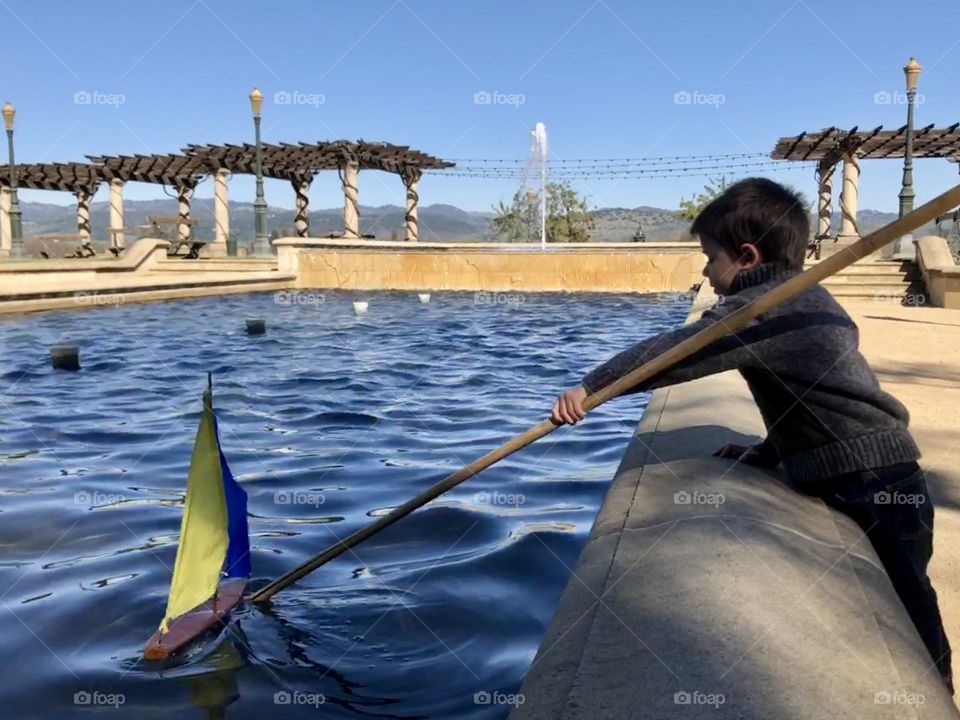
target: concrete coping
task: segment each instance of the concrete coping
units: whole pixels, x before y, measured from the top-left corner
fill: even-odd
[[[537,243],[489,243],[402,241],[388,241],[364,239],[284,237],[273,241],[274,247],[365,249],[369,250],[382,249],[414,251],[476,251],[569,253],[574,252],[632,252],[647,253],[680,252],[687,253],[693,250],[699,251],[700,245],[696,242],[589,243],[558,243],[548,244],[545,250]]]
[[[523,702],[510,713],[511,720],[599,720],[616,718],[782,720],[821,718],[844,720],[960,718],[923,644],[868,540],[855,522],[790,486],[780,471],[762,470],[711,456],[723,443],[755,443],[764,431],[762,420],[743,379],[733,371],[655,391],[616,472],[590,535],[521,688]],[[702,289],[694,310],[709,304]]]
[[[100,259],[88,258],[58,259],[13,259],[5,258],[0,264],[0,273],[40,273],[63,272],[123,272],[136,269],[157,250],[165,251],[171,245],[168,240],[153,238],[141,238],[128,248],[118,257]]]
[[[915,240],[918,261],[923,271],[952,271],[958,269],[955,263],[946,240],[942,236],[928,235]]]

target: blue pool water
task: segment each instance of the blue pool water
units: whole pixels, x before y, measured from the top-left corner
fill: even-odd
[[[139,652],[162,616],[175,554],[186,476],[207,370],[214,373],[214,398],[224,451],[249,500],[254,583],[263,584],[547,416],[554,397],[594,366],[637,339],[679,325],[690,304],[684,296],[435,293],[427,305],[411,293],[303,292],[82,309],[0,319],[0,651],[6,670],[0,680],[0,706],[10,718],[134,717],[139,718],[504,718],[549,621],[647,396],[612,400],[575,428],[565,427],[482,473],[281,593],[267,607],[241,608],[225,631],[166,665],[146,664]],[[67,342],[81,347],[81,372],[51,371],[48,347]],[[266,317],[268,334],[248,337],[243,326],[246,317]],[[351,301],[369,300],[369,313],[355,317]]]

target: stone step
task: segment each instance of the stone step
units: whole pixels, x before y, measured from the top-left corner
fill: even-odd
[[[837,297],[915,305],[926,304],[925,290],[917,264],[913,262],[883,260],[871,258],[859,261],[824,280],[820,283]],[[804,268],[809,268],[817,263],[808,261]]]
[[[853,275],[864,274],[871,275],[884,274],[888,275],[905,274],[919,274],[919,269],[915,263],[888,262],[869,262],[861,261],[839,271],[838,275]],[[811,263],[807,262],[803,268],[807,269],[814,266],[818,263]]]
[[[192,260],[180,259],[169,259],[160,261],[155,265],[156,269],[166,272],[254,272],[273,271],[277,269],[277,263],[275,258],[269,258],[262,260],[240,259],[236,260],[216,259],[207,260],[201,259]]]
[[[827,290],[835,297],[865,299],[881,302],[904,302],[902,304],[925,305],[927,300],[923,287],[908,286],[901,288],[894,288],[888,285],[860,285],[847,287],[839,286],[826,286]]]
[[[918,278],[900,274],[855,274],[847,275],[842,273],[830,277],[820,283],[826,286],[837,285],[888,285],[899,286],[908,285],[916,281]]]
[[[280,278],[296,277],[291,273],[279,273],[274,270],[249,270],[235,271],[201,270],[185,273],[176,269],[171,270],[164,268],[154,268],[143,275],[144,278],[153,279],[162,279],[166,282],[185,284],[195,284],[209,282],[215,282],[228,283],[233,282],[240,283],[261,281],[273,282]]]
[[[263,291],[276,291],[293,287],[297,277],[290,273],[261,272],[217,273],[209,274],[148,272],[127,278],[119,277],[111,278],[112,282],[78,283],[70,289],[64,289],[61,281],[46,285],[38,284],[30,288],[11,292],[0,291],[0,314],[115,304],[122,302],[135,302],[212,296]]]

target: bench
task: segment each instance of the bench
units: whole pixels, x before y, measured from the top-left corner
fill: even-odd
[[[342,231],[338,232],[332,232],[328,234],[319,236],[311,236],[327,239],[376,239],[376,234],[361,234],[351,238],[347,238],[346,233]]]
[[[81,243],[74,253],[64,255],[65,258],[81,258],[94,257],[96,253],[91,244],[89,237],[81,234],[63,234],[59,235],[42,235],[38,236],[40,241],[65,242],[77,242]],[[40,251],[41,256],[49,259],[49,255],[44,251]]]
[[[949,250],[954,257],[960,256],[960,209],[940,216],[935,219],[936,233],[946,240]],[[948,229],[945,231],[942,224],[947,221],[951,223]]]
[[[822,248],[823,241],[834,239],[829,235],[819,235],[810,239],[807,246],[807,259],[814,258],[817,260],[821,260]]]
[[[133,226],[118,228],[107,228],[107,232],[111,237],[110,245],[107,249],[116,257],[120,256],[126,248],[119,243],[117,239],[117,235],[122,235],[126,238],[128,236],[135,236],[139,239],[148,236],[153,227],[149,225]]]
[[[126,238],[133,237],[137,239],[152,237],[156,231],[154,225],[139,225],[137,226],[126,226],[122,228],[107,228],[107,232],[112,236],[111,246],[107,248],[114,256],[118,257],[125,251],[126,247],[119,244],[115,236],[122,234]]]
[[[184,245],[189,245],[188,251],[183,259],[197,259],[201,250],[209,241],[192,238],[186,241],[180,239],[178,233],[178,226],[187,225],[193,228],[198,226],[197,221],[192,219],[185,221],[177,216],[163,216],[151,215],[146,218],[150,228],[157,238],[168,240],[172,244],[168,252],[168,256],[177,256]]]
[[[942,237],[948,237],[948,234],[960,232],[960,210],[955,210],[955,211],[941,215],[935,218],[935,224],[938,234]],[[949,220],[952,224],[950,229],[945,235],[942,224]]]

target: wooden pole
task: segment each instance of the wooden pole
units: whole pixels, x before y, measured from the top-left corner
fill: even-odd
[[[719,339],[735,332],[763,313],[885,246],[902,235],[910,233],[960,204],[960,184],[901,218],[879,229],[801,273],[776,286],[755,300],[661,354],[585,399],[583,408],[588,411],[670,367]],[[276,593],[338,556],[493,464],[552,432],[558,427],[548,418],[447,477],[377,520],[335,543],[318,555],[278,578],[251,595],[249,599],[254,602],[264,602]]]

